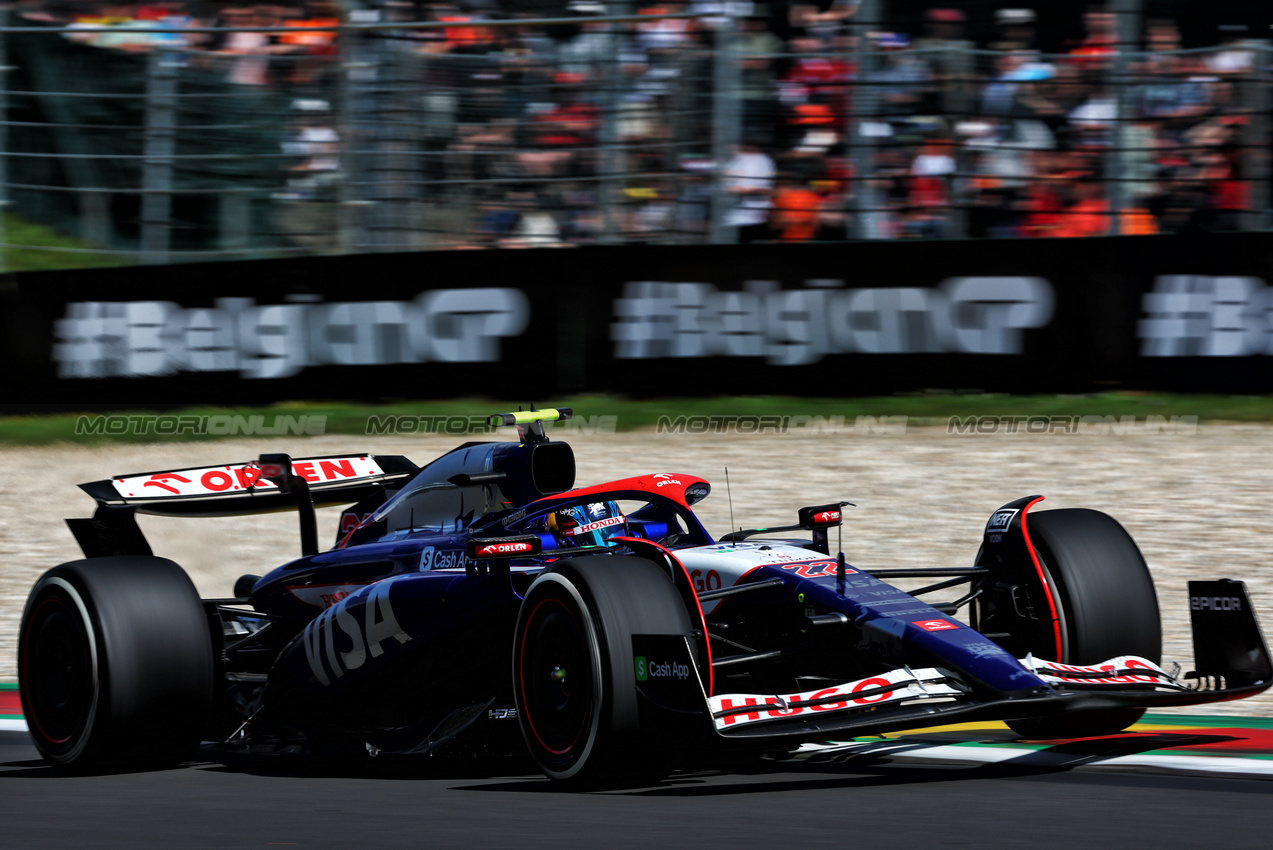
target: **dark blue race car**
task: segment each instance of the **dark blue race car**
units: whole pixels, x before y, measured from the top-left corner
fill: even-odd
[[[1229,580],[1189,582],[1196,662],[1188,673],[1161,667],[1161,627],[1155,591],[1140,550],[1114,518],[1092,510],[1031,511],[1041,497],[1024,497],[993,512],[971,567],[863,571],[829,545],[847,502],[800,508],[791,526],[710,535],[693,512],[711,486],[692,474],[658,473],[577,489],[571,446],[546,439],[543,422],[571,416],[565,409],[497,415],[495,422],[518,426],[518,441],[466,443],[420,468],[401,456],[344,455],[303,460],[265,454],[254,463],[120,476],[82,486],[99,504],[93,518],[67,520],[87,558],[53,568],[35,583],[22,619],[19,653],[21,698],[35,744],[49,762],[70,771],[173,764],[205,741],[246,753],[407,753],[528,751],[548,777],[575,785],[650,782],[691,756],[789,749],[806,742],[973,720],[1001,719],[1025,738],[1057,738],[1117,733],[1147,709],[1253,696],[1271,685],[1273,668],[1243,583]],[[263,576],[242,576],[230,598],[201,600],[181,567],[151,553],[134,514],[221,516],[281,510],[298,511],[303,556]],[[333,548],[319,552],[314,508],[349,504]],[[927,585],[908,594],[888,581],[927,578]]]

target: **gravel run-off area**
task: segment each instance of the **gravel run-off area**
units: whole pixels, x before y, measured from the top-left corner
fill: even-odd
[[[857,504],[847,510],[843,544],[850,563],[865,568],[971,565],[989,513],[1014,498],[1037,493],[1048,498],[1034,509],[1089,507],[1114,515],[1136,539],[1154,575],[1165,627],[1164,659],[1190,669],[1192,658],[1185,582],[1192,577],[1244,579],[1267,628],[1273,617],[1273,425],[1202,425],[1191,433],[996,435],[947,434],[945,428],[911,427],[889,433],[730,435],[583,434],[573,437],[580,486],[656,470],[695,473],[713,482],[713,494],[697,509],[710,531],[721,534],[730,526],[724,467],[729,468],[735,524],[750,527],[792,523],[796,507],[842,499]],[[350,451],[406,455],[421,464],[462,442],[455,437],[327,437],[91,447],[67,444],[0,450],[0,681],[16,681],[17,634],[24,601],[32,584],[45,569],[82,556],[62,518],[91,515],[94,503],[74,485],[119,474],[246,461],[263,452],[287,452],[297,457]],[[184,565],[204,597],[229,595],[236,576],[264,572],[299,554],[295,515],[273,515],[208,519],[138,518],[156,553]],[[1188,709],[1195,713],[1273,716],[1273,695]],[[339,509],[319,512],[320,543],[333,541]]]

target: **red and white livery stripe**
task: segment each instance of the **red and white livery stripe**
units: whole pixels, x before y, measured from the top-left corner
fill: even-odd
[[[943,683],[946,677],[933,667],[914,671],[896,670],[859,680],[813,691],[788,695],[725,694],[709,697],[715,727],[719,730],[750,723],[786,718],[809,714],[860,709],[883,704],[937,697],[958,697],[961,692]],[[815,705],[794,705],[814,701]]]
[[[251,490],[275,490],[277,485],[262,476],[262,471],[254,462],[160,472],[111,479],[112,486],[120,496],[127,499],[163,499],[216,496]],[[352,455],[292,461],[293,473],[314,485],[320,485],[374,478],[384,474],[382,469],[371,455]]]
[[[1053,684],[1082,685],[1156,685],[1179,690],[1188,689],[1172,676],[1147,659],[1136,656],[1120,656],[1095,665],[1072,665],[1032,658],[1022,659],[1020,663],[1044,681]]]

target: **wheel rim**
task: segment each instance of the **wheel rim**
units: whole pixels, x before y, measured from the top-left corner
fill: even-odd
[[[1007,637],[995,638],[1003,648],[1017,657],[1024,657],[1028,652],[1038,658],[1072,664],[1069,648],[1070,640],[1064,601],[1049,565],[1050,555],[1040,547],[1036,551],[1042,578],[1032,570],[1015,578],[1027,596],[1016,598],[996,588],[997,581],[992,577],[979,586],[988,592],[979,601],[976,628],[984,633],[1007,633]],[[1048,592],[1056,601],[1057,621],[1055,627],[1048,617],[1045,605]],[[1017,607],[1028,601],[1035,614],[1027,617]],[[1061,655],[1055,659],[1058,636],[1061,644]]]
[[[561,600],[549,597],[538,602],[525,621],[518,661],[518,676],[524,717],[544,757],[553,763],[566,764],[574,760],[586,739],[593,710],[594,689],[592,655],[587,637],[574,611]]]
[[[83,619],[74,602],[55,589],[39,601],[28,620],[22,656],[22,688],[32,729],[47,747],[59,753],[73,749],[92,717],[95,697],[95,668],[93,647]]]

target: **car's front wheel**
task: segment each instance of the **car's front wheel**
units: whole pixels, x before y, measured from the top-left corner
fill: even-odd
[[[1068,664],[1091,665],[1122,655],[1135,655],[1160,663],[1162,640],[1160,614],[1152,578],[1140,550],[1125,529],[1109,515],[1090,509],[1061,509],[1030,514],[1027,527],[1043,576],[1026,589],[1035,609],[1034,619],[1016,615],[1008,605],[997,617],[996,625],[1012,634],[1003,642],[1017,652]],[[1118,733],[1137,721],[1145,713],[1143,708],[1120,708],[1009,720],[1007,725],[1024,738],[1039,739],[1083,737]],[[1049,594],[1058,616],[1050,629],[1039,628]]]
[[[525,596],[516,627],[513,658],[515,698],[524,738],[534,760],[549,778],[576,786],[648,784],[662,778],[670,768],[669,756],[641,736],[632,642],[633,634],[689,635],[691,631],[689,616],[665,569],[639,557],[601,555],[561,561],[536,579]]]

